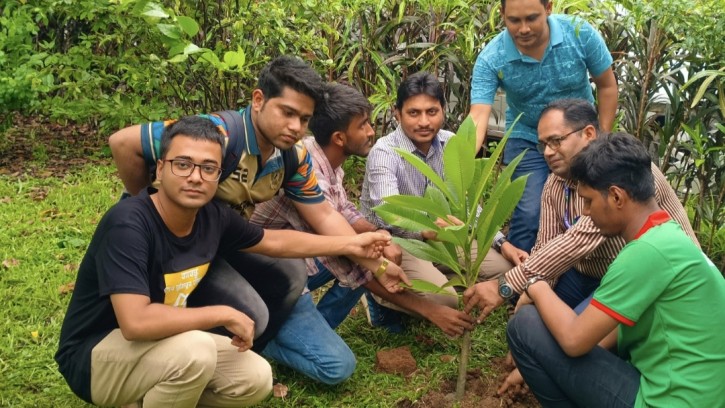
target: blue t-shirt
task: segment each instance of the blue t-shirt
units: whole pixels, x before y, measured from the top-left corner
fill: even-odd
[[[589,81],[589,74],[596,78],[610,67],[613,61],[610,53],[600,34],[587,22],[577,17],[569,15],[552,15],[547,18],[550,30],[549,44],[541,61],[521,54],[507,30],[496,36],[483,50],[479,55],[474,66],[471,89],[471,104],[493,104],[496,92],[499,87],[505,91],[508,108],[506,114],[506,128],[508,129],[519,114],[524,113],[511,134],[510,138],[521,138],[537,143],[537,125],[542,110],[551,101],[564,98],[579,98],[594,102],[592,88]]]

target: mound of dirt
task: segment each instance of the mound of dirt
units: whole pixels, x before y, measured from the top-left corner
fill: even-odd
[[[497,390],[512,368],[506,364],[503,358],[491,360],[490,373],[484,372],[479,368],[468,371],[465,396],[458,406],[462,408],[532,408],[541,407],[531,392],[527,389],[516,395],[506,395],[502,397],[497,395]],[[455,378],[444,382],[440,390],[429,392],[416,401],[405,400],[398,403],[397,408],[448,408],[454,406],[453,395],[455,388]]]

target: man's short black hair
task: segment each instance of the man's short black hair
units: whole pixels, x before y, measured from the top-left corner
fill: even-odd
[[[280,96],[286,86],[295,91],[308,96],[313,99],[317,103],[321,97],[323,85],[322,77],[308,64],[297,57],[289,56],[280,56],[268,63],[261,71],[258,82],[258,88],[262,90],[265,100]]]
[[[349,126],[353,118],[361,115],[370,114],[371,106],[369,102],[362,93],[350,86],[337,83],[329,83],[325,85],[324,96],[321,101],[316,107],[315,112],[309,123],[309,128],[320,146],[327,146],[330,142],[332,134],[337,131],[345,131]]]
[[[549,1],[550,0],[540,0],[541,4],[545,7],[548,5]],[[501,9],[504,10],[504,8],[505,10],[506,0],[501,0]]]
[[[551,102],[542,110],[540,118],[550,111],[561,111],[566,125],[573,129],[581,129],[591,124],[599,132],[599,122],[597,112],[593,104],[586,100],[582,99],[571,98],[569,99],[559,99]]]
[[[576,155],[571,166],[570,172],[572,180],[590,187],[607,196],[609,187],[616,186],[624,189],[635,202],[646,202],[655,195],[654,178],[651,168],[651,158],[643,144],[632,135],[622,132],[601,135]]]
[[[187,116],[173,123],[165,128],[162,135],[160,149],[160,157],[164,159],[174,137],[181,135],[189,137],[195,140],[205,140],[217,143],[221,146],[222,152],[222,161],[225,154],[225,141],[224,137],[216,125],[210,119],[200,116]]]
[[[407,77],[400,85],[397,92],[396,109],[401,110],[405,102],[412,97],[423,94],[436,98],[441,103],[441,108],[445,108],[445,99],[443,89],[439,81],[432,73],[421,71]]]

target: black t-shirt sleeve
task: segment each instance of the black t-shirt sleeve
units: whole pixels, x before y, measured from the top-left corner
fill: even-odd
[[[122,221],[110,226],[100,244],[95,256],[99,285],[99,295],[104,296],[119,293],[127,293],[151,296],[147,260],[150,259],[150,254],[153,244],[150,240],[152,236],[148,231],[144,232],[142,224],[133,222]]]

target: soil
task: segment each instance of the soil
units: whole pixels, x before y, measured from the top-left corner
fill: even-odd
[[[110,151],[107,146],[107,137],[99,136],[97,130],[88,124],[59,123],[53,122],[47,118],[38,116],[25,116],[18,114],[14,114],[9,118],[10,126],[4,130],[0,127],[0,175],[45,177],[54,176],[62,177],[80,167],[90,163],[102,163],[106,166],[110,160]],[[8,119],[0,117],[0,124]]]
[[[417,367],[417,363],[407,346],[397,348],[393,349],[381,350],[376,353],[376,369],[381,372],[395,374],[409,375],[416,371]]]
[[[512,368],[506,364],[503,358],[492,359],[489,369],[485,372],[479,368],[468,371],[467,381],[464,398],[458,405],[454,405],[453,398],[456,383],[455,379],[445,381],[442,385],[440,390],[429,392],[416,401],[405,400],[398,403],[397,408],[447,408],[455,406],[462,408],[528,408],[541,407],[531,392],[527,390],[515,395],[507,395],[500,398],[497,394],[497,390]]]

